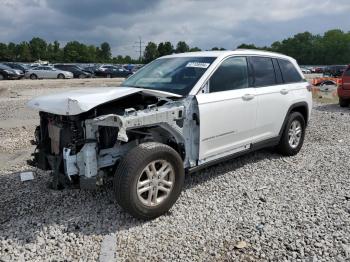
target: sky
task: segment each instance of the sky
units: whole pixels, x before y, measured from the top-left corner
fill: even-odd
[[[345,31],[350,31],[350,0],[344,0],[247,0],[243,1],[229,0],[0,0],[0,42],[15,42],[28,41],[33,37],[37,36],[49,41],[57,40],[62,44],[75,40],[88,44],[98,45],[105,41],[110,43],[113,55],[129,55],[133,57],[138,57],[136,43],[140,36],[145,45],[150,41],[157,43],[169,40],[174,45],[179,41],[185,41],[192,47],[197,46],[204,50],[215,46],[233,49],[242,43],[252,43],[259,46],[269,45],[275,41],[281,40],[300,32],[308,31],[317,34],[322,34],[327,30],[336,28]]]

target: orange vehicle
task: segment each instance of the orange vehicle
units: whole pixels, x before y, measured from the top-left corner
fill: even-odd
[[[332,85],[336,85],[338,86],[341,80],[341,78],[333,77],[317,77],[313,79],[312,80],[312,85],[317,86]]]

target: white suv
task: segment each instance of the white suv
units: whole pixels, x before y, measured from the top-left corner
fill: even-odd
[[[40,123],[35,132],[37,148],[34,158],[35,165],[46,170],[53,170],[53,187],[58,188],[68,184],[78,184],[83,188],[101,185],[111,175],[113,179],[116,201],[127,211],[136,217],[146,219],[154,218],[163,214],[174,204],[181,192],[185,174],[233,157],[266,147],[275,147],[281,153],[288,156],[297,154],[302,147],[307,123],[309,119],[312,106],[312,98],[309,86],[295,60],[280,54],[251,50],[185,53],[162,57],[147,65],[125,81],[121,87],[101,88],[93,88],[36,98],[29,102],[29,106],[40,110]]]

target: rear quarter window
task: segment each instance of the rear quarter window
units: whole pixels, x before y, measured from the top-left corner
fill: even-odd
[[[283,59],[278,59],[278,63],[280,67],[282,74],[283,79],[285,83],[292,83],[301,82],[303,79],[295,67],[290,61]]]

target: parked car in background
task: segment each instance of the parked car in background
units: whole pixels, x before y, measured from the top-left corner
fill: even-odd
[[[30,67],[24,64],[11,62],[5,62],[7,63],[2,63],[4,64],[12,68],[12,69],[19,70],[24,74],[26,71],[26,70],[30,69],[28,68]]]
[[[346,65],[336,65],[332,66],[329,66],[324,69],[323,75],[326,76],[334,77],[338,77],[342,76],[347,67]]]
[[[321,74],[324,72],[324,67],[323,67],[317,66],[319,67],[312,67],[311,70],[312,73]]]
[[[38,79],[53,79],[57,78],[58,79],[73,78],[73,73],[70,72],[57,69],[51,66],[37,66],[39,67],[32,68],[28,70],[25,74],[25,77],[33,80]]]
[[[350,64],[344,71],[342,76],[339,82],[337,90],[338,95],[339,99],[339,104],[341,107],[345,107],[349,106],[350,102]]]
[[[24,77],[24,75],[21,70],[12,69],[12,68],[4,64],[0,64],[0,80],[13,79],[20,79]]]
[[[95,71],[100,67],[95,65],[91,65],[89,66],[83,67],[83,70],[90,73],[94,76],[95,72]]]
[[[301,72],[302,70],[303,74],[311,74],[312,73],[310,69],[303,67],[301,67]]]
[[[102,77],[112,78],[113,77],[122,77],[124,78],[129,76],[133,73],[129,71],[122,67],[112,66],[102,66],[95,70],[95,76]]]
[[[60,70],[67,71],[73,73],[73,77],[76,78],[91,78],[92,76],[92,74],[90,72],[86,71],[82,68],[76,65],[68,64],[55,64],[54,67]]]

